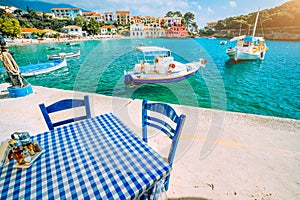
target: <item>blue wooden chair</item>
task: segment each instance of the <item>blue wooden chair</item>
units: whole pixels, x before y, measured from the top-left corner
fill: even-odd
[[[170,164],[172,166],[174,160],[175,154],[179,139],[182,129],[186,116],[182,114],[180,116],[176,114],[175,110],[169,105],[164,103],[148,103],[148,101],[147,100],[143,100],[142,105],[142,126],[143,140],[148,143],[148,140],[147,127],[150,126],[155,128],[166,134],[172,141],[167,160]],[[174,122],[174,125],[172,122],[172,127],[170,124],[163,120],[158,118],[159,116],[157,113],[154,117],[153,114],[155,114],[148,111],[159,113],[163,116],[161,117],[167,116],[170,120]],[[165,183],[164,181],[165,190],[168,190],[170,176],[169,174],[166,178]]]
[[[41,111],[43,115],[49,130],[53,130],[55,126],[56,127],[65,124],[85,119],[90,118],[91,118],[91,113],[90,109],[89,96],[85,95],[87,96],[84,96],[84,99],[64,99],[50,105],[46,107],[43,103],[39,105]],[[53,123],[51,119],[49,114],[65,110],[76,108],[77,107],[85,107],[86,112],[85,115],[73,118],[71,118],[61,121],[55,122]]]

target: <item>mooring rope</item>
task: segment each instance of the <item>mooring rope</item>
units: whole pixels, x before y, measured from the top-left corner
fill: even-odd
[[[2,52],[1,58],[4,64],[4,68],[5,67],[7,72],[10,74],[17,76],[18,80],[21,85],[22,88],[24,86],[18,65],[17,64],[10,53],[7,50],[6,52]]]

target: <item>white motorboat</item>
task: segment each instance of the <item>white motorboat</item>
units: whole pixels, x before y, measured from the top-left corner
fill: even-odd
[[[175,60],[171,55],[171,51],[165,48],[154,46],[141,46],[136,48],[137,52],[138,63],[134,66],[133,70],[129,71],[124,71],[124,79],[125,84],[134,84],[157,83],[162,83],[175,82],[180,81],[189,77],[194,74],[201,68],[206,66],[207,60],[201,59],[197,62],[188,63],[184,64]]]

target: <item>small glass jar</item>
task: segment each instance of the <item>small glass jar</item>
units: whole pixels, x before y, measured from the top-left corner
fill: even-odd
[[[41,152],[41,149],[38,143],[36,142],[38,141],[34,141],[33,143],[34,151],[37,152]]]
[[[25,162],[22,154],[23,150],[23,148],[22,143],[18,140],[13,139],[9,141],[9,144],[12,150],[13,156],[14,159],[20,164],[25,164]]]

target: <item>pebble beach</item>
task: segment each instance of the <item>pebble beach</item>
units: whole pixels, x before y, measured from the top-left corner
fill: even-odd
[[[300,199],[300,150],[300,120],[255,115],[176,105],[172,106],[180,113],[186,114],[187,118],[183,129],[171,174],[170,185],[167,193],[168,199]],[[5,83],[0,85],[0,113],[1,117],[0,126],[0,140],[6,140],[14,131],[27,131],[33,136],[48,130],[38,106],[41,103],[50,104],[64,98],[82,98],[86,93],[90,96],[92,116],[112,112],[124,122],[132,131],[141,137],[141,100],[105,96],[100,94],[95,94],[55,89],[38,86],[33,86],[34,93],[24,97],[10,98],[6,90],[9,84]],[[166,145],[163,139],[158,135],[154,134],[150,146],[162,153]]]

